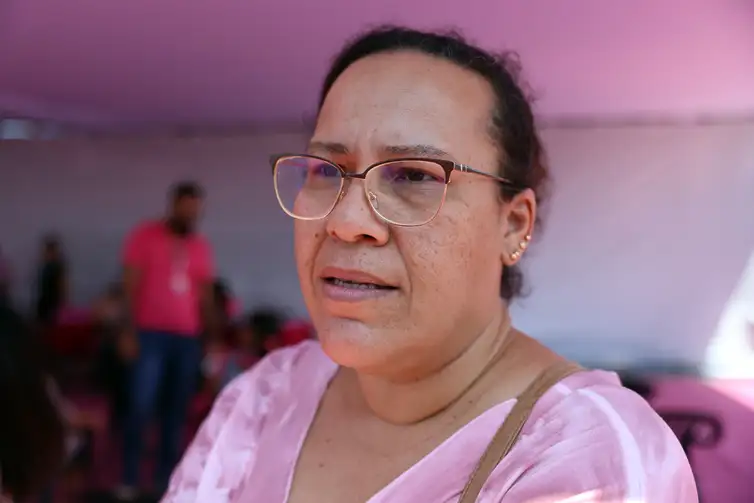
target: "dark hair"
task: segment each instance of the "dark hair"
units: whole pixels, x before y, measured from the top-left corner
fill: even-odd
[[[247,321],[247,327],[252,333],[253,339],[258,346],[257,351],[259,357],[263,357],[268,353],[267,346],[268,341],[275,338],[280,335],[286,320],[284,314],[273,308],[258,308],[249,315]]]
[[[176,203],[185,198],[198,199],[202,199],[204,196],[204,190],[197,182],[191,181],[183,181],[177,183],[171,187],[170,196],[173,203]]]
[[[60,239],[57,235],[51,233],[45,235],[42,240],[43,248],[46,252],[56,252],[60,251],[61,244]]]
[[[120,281],[115,281],[108,285],[105,296],[112,299],[119,299],[123,297],[125,292],[123,283]]]
[[[220,308],[223,312],[227,312],[232,296],[231,290],[225,281],[221,278],[217,278],[213,283],[213,294],[214,300],[218,308]]]
[[[496,100],[491,116],[490,133],[500,152],[499,173],[520,187],[531,188],[535,193],[538,205],[546,199],[549,177],[544,150],[537,132],[530,103],[519,81],[521,68],[514,53],[493,54],[468,43],[462,36],[453,32],[445,34],[427,32],[401,27],[386,26],[372,30],[360,36],[346,46],[335,59],[325,79],[320,93],[319,108],[321,109],[326,97],[337,78],[353,63],[368,56],[381,53],[403,51],[414,51],[446,60],[483,77],[490,84]],[[523,277],[519,267],[505,267],[502,275],[500,293],[507,301],[522,294]],[[500,192],[506,200],[516,194],[503,187]]]
[[[258,336],[264,338],[279,334],[285,321],[285,316],[275,309],[262,308],[254,311],[249,315],[248,322],[248,327]]]
[[[0,306],[0,402],[2,409],[0,416],[0,474],[2,482],[2,489],[18,501],[26,500],[46,486],[62,465],[64,457],[64,428],[63,419],[52,400],[49,390],[48,377],[44,371],[33,334],[20,316],[9,308]]]

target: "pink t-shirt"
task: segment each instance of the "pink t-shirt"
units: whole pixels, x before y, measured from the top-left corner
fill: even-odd
[[[213,265],[209,243],[200,234],[184,238],[178,238],[171,233],[163,221],[150,221],[139,226],[128,236],[124,249],[124,265],[139,270],[139,277],[134,302],[135,325],[142,330],[162,331],[191,336],[198,334],[201,328],[201,313],[200,298],[202,286],[213,279]]]
[[[490,476],[477,502],[484,503],[698,503],[694,479],[687,460],[674,434],[642,398],[621,386],[616,375],[598,370],[574,374],[552,388],[538,403],[517,444]],[[230,384],[223,392],[172,477],[164,503],[236,503],[247,502],[286,503],[297,457],[324,392],[337,367],[313,340],[275,352]],[[456,503],[466,481],[492,437],[516,401],[510,399],[484,412],[372,497],[368,503]]]

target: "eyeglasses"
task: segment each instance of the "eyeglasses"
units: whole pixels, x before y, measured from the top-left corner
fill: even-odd
[[[360,173],[349,173],[336,163],[316,156],[284,154],[273,156],[271,160],[276,196],[283,211],[292,217],[301,220],[318,220],[328,216],[345,194],[348,182],[353,179],[363,179],[365,195],[374,213],[389,224],[406,227],[426,225],[438,214],[444,203],[451,174],[455,171],[477,174],[493,180],[515,191],[523,189],[507,179],[471,168],[465,165],[442,159],[406,158],[394,159],[373,164]]]

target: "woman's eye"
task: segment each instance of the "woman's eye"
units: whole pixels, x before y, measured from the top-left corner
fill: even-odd
[[[395,169],[391,178],[391,181],[416,183],[423,182],[434,182],[441,181],[433,174],[421,169],[404,167]]]
[[[310,175],[314,176],[327,177],[334,177],[339,175],[338,170],[333,166],[326,163],[313,164],[315,165],[310,166],[309,171]]]

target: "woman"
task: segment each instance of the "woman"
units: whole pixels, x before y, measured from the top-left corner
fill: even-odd
[[[508,59],[486,53],[456,37],[396,28],[371,31],[343,49],[324,82],[316,127],[306,155],[279,156],[274,159],[275,188],[283,210],[295,219],[295,252],[302,292],[320,340],[275,352],[227,387],[176,472],[164,501],[170,502],[363,503],[455,502],[516,503],[590,502],[692,503],[698,499],[688,463],[671,431],[640,397],[621,387],[613,373],[578,371],[531,338],[512,327],[507,306],[522,290],[517,264],[528,247],[547,182],[545,156],[534,125],[531,108],[516,80],[516,71]]]
[[[0,307],[0,501],[5,502],[13,501],[22,502],[41,492],[63,464],[65,431],[63,421],[49,392],[49,380],[43,370],[29,330],[20,317],[7,306]]]

